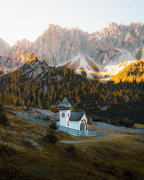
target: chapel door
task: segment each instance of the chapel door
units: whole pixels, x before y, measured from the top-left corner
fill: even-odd
[[[82,131],[85,131],[86,129],[85,122],[83,122],[82,125]]]

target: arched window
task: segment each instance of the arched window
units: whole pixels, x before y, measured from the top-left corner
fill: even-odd
[[[81,122],[80,126],[80,130],[83,131],[87,131],[87,122],[84,118]]]
[[[84,123],[83,121],[81,127],[82,131],[85,131],[86,129],[85,121]]]
[[[62,113],[62,117],[65,117],[65,113]]]

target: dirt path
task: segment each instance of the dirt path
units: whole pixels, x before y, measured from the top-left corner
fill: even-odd
[[[71,144],[82,143],[87,143],[92,142],[103,141],[111,139],[120,138],[121,137],[128,136],[130,135],[110,135],[112,136],[99,137],[94,139],[82,140],[71,140],[61,141],[59,142]]]

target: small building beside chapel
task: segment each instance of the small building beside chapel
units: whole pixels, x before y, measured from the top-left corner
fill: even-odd
[[[71,105],[68,101],[66,97],[65,97],[61,103],[59,105],[59,121],[60,119],[59,125],[62,126],[69,128],[70,128],[82,131],[87,131],[88,129],[88,121],[85,111],[72,111],[72,109]]]

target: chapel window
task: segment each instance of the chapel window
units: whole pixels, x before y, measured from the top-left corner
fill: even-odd
[[[65,113],[62,113],[62,117],[65,117]]]

